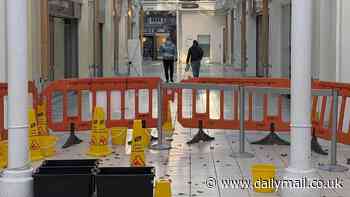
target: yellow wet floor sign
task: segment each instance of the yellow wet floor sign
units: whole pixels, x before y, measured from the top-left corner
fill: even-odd
[[[142,128],[138,128],[136,127],[133,131],[132,139],[131,152],[130,162],[132,167],[142,167],[146,165],[145,156],[145,150],[144,146],[143,137],[144,129]]]
[[[37,125],[38,125],[37,123],[35,111],[34,109],[29,109],[28,115],[29,127],[29,135],[30,137],[35,136],[39,136],[39,133]]]
[[[30,156],[31,160],[34,161],[40,160],[44,158],[42,155],[40,144],[39,133],[37,125],[36,114],[34,109],[29,109],[28,113],[29,127],[29,138]]]
[[[44,103],[37,106],[37,116],[38,130],[40,135],[43,136],[49,135],[48,128],[48,124],[46,112],[46,102],[44,102]]]
[[[105,115],[102,107],[95,107],[93,119],[92,124],[92,128],[90,144],[89,150],[87,154],[91,156],[98,157],[104,157],[110,155],[112,152],[111,148],[108,146],[109,140],[109,133],[105,123]]]

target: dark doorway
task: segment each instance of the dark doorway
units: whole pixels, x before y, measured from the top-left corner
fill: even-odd
[[[64,76],[66,78],[77,78],[79,73],[78,66],[78,22],[77,20],[69,19],[64,19],[65,23],[65,27],[64,32],[65,33],[64,38],[65,42],[64,53],[65,53]]]
[[[267,69],[265,66],[263,61],[264,59],[264,53],[265,47],[263,43],[264,43],[263,20],[263,15],[260,15],[260,14],[256,16],[256,76],[259,77],[264,77],[265,75],[267,76],[265,72],[269,72],[265,70]],[[268,24],[267,26],[269,32],[269,18],[268,20]]]

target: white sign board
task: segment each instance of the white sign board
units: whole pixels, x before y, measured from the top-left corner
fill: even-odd
[[[142,67],[142,58],[140,41],[137,39],[131,39],[133,40],[128,40],[128,61],[132,64],[128,65],[130,66],[130,75],[133,76],[143,76]]]

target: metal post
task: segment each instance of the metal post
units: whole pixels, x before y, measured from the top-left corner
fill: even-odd
[[[151,146],[151,149],[156,150],[167,150],[171,149],[171,146],[167,144],[164,144],[164,138],[162,130],[162,124],[163,120],[162,107],[163,103],[162,101],[163,95],[162,82],[160,82],[158,88],[158,95],[157,93],[158,101],[158,123],[157,127],[158,131],[158,143]]]
[[[252,158],[255,156],[251,153],[245,152],[245,88],[242,86],[240,86],[239,88],[240,100],[239,98],[240,106],[240,124],[239,143],[239,152],[234,154],[233,153],[233,157],[240,158]]]
[[[246,2],[247,4],[246,0],[244,0],[242,1],[241,14],[241,63],[242,75],[244,76],[246,75],[247,59],[247,47],[246,32],[247,28],[246,21],[246,11],[247,7]]]
[[[322,164],[318,167],[322,170],[332,172],[345,172],[349,170],[347,167],[343,166],[337,164],[337,136],[338,112],[338,92],[337,90],[333,90],[333,105],[332,132],[331,147],[330,160],[330,164],[326,165],[322,165]]]

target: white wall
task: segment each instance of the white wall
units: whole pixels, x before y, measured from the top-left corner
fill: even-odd
[[[40,1],[34,0],[29,0],[28,5],[28,26],[29,30],[28,31],[28,67],[29,65],[28,72],[28,79],[37,81],[40,79],[41,75],[41,29],[40,10]]]
[[[318,39],[319,47],[319,70],[318,68],[319,74],[319,79],[327,81],[336,81],[336,69],[334,69],[336,60],[336,44],[335,40],[336,32],[336,28],[335,30],[336,24],[333,22],[336,22],[335,1],[331,0],[319,0],[319,15],[318,19],[319,29],[317,29],[319,33],[319,41]]]
[[[234,63],[233,63],[236,68],[242,68],[240,67],[241,61],[241,37],[240,18],[240,9],[235,8],[234,27],[234,47],[233,51],[234,59]]]
[[[121,12],[121,16],[119,26],[119,71],[121,73],[126,73],[127,71],[127,67],[126,67],[128,60],[128,55],[127,50],[128,50],[127,46],[128,38],[127,32],[128,26],[128,5],[127,1],[123,1],[121,6],[122,6]]]
[[[338,81],[350,83],[350,54],[349,56],[350,50],[350,23],[349,25],[350,14],[349,9],[350,11],[350,1],[346,0],[340,0],[337,2],[341,3],[339,13],[341,17],[342,18],[338,21],[340,25],[340,35],[338,35],[340,40],[339,45],[339,61],[338,76]]]
[[[5,14],[6,16],[5,9],[5,2],[6,1],[2,0],[0,2],[0,82],[6,82],[7,80],[7,74],[6,55],[6,41],[5,34],[6,36],[5,27]]]
[[[350,58],[349,54],[350,50],[350,39],[348,35],[350,35],[350,25],[348,21],[350,17],[350,13],[348,11],[350,8],[350,2],[342,0],[337,1],[331,0],[320,0],[314,2],[314,19],[313,52],[312,67],[317,73],[319,79],[325,81],[329,81],[350,82],[350,66],[349,68]]]
[[[106,0],[105,25],[104,23],[103,30],[103,72],[105,77],[112,76],[113,76],[114,72],[113,73],[114,61],[114,20],[112,15],[113,11],[113,0]]]
[[[89,75],[89,65],[93,65],[93,56],[94,58],[93,49],[93,16],[93,8],[90,3],[90,6],[89,4],[89,0],[82,0],[82,5],[81,10],[82,8],[81,18],[79,22],[78,32],[79,32],[78,50],[79,52],[79,77],[81,78],[90,76]]]
[[[284,66],[289,66],[287,65],[283,65],[282,60],[282,42],[283,44],[282,38],[286,38],[281,34],[283,33],[282,28],[282,20],[283,18],[282,5],[281,1],[272,1],[269,6],[270,6],[270,20],[269,24],[270,34],[271,35],[269,41],[269,62],[272,66],[270,70],[272,78],[273,77],[282,77],[282,71]]]
[[[192,44],[192,40],[197,39],[198,34],[210,35],[211,39],[210,41],[211,47],[211,54],[210,61],[213,63],[220,63],[221,61],[220,57],[222,57],[221,52],[221,47],[223,47],[223,42],[222,44],[223,37],[221,28],[225,25],[226,16],[217,16],[211,15],[195,12],[182,12],[181,18],[182,22],[182,47],[180,51],[182,61],[184,61],[186,57],[188,49]]]

